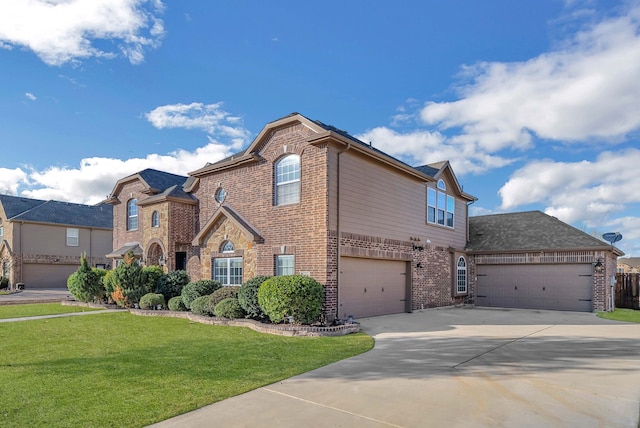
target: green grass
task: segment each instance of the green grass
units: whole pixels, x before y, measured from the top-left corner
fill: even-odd
[[[99,310],[99,309],[77,306],[64,306],[60,303],[42,303],[38,304],[24,304],[4,305],[0,305],[0,319],[37,316],[91,311]]]
[[[372,349],[374,339],[361,333],[337,337],[312,337],[306,338],[284,337],[258,333],[246,328],[204,325],[184,319],[136,316],[124,312],[0,324],[0,427],[79,427],[115,426],[132,427],[145,426],[203,406],[331,363]]]
[[[598,316],[605,319],[615,320],[620,321],[640,323],[640,310],[626,309],[617,308],[610,312],[598,312]]]

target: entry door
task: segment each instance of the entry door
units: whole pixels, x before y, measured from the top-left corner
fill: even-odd
[[[186,252],[177,252],[175,253],[176,265],[175,270],[186,270],[186,262],[187,258],[186,256]]]

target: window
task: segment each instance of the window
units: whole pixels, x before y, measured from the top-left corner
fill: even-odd
[[[294,275],[294,260],[295,260],[293,255],[276,255],[275,271],[275,275],[279,276],[282,275]]]
[[[224,286],[241,285],[243,278],[243,261],[242,257],[235,257],[231,258],[216,258],[213,262],[213,279],[219,281]]]
[[[300,201],[300,157],[296,155],[288,155],[276,163],[275,174],[275,205],[281,205],[297,203]]]
[[[2,226],[0,226],[0,240],[4,239],[3,238],[4,232],[4,227]]]
[[[233,243],[230,241],[224,241],[222,245],[221,246],[220,252],[225,253],[233,253],[235,250]]]
[[[137,199],[130,199],[127,204],[127,230],[138,230],[138,214]]]
[[[227,194],[227,193],[224,188],[220,187],[221,188],[218,188],[214,196],[216,201],[221,204],[224,201]]]
[[[456,290],[457,294],[463,294],[467,293],[467,271],[466,262],[464,257],[459,257],[457,264],[457,286]]]
[[[66,245],[69,246],[78,246],[79,244],[79,229],[75,228],[67,228],[66,231]]]
[[[151,221],[151,226],[155,228],[159,227],[160,223],[159,219],[159,215],[158,211],[154,211],[152,214]]]
[[[455,207],[455,199],[454,197],[443,192],[432,188],[427,188],[427,222],[452,228],[454,227]],[[439,189],[447,187],[443,184],[439,183],[443,180],[439,180],[438,185]]]

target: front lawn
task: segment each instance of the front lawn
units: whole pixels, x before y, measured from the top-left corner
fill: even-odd
[[[276,336],[258,333],[246,328],[204,325],[184,319],[136,316],[124,312],[38,320],[0,324],[0,343],[2,358],[0,362],[0,427],[45,426],[123,426],[140,427],[172,417],[220,400],[243,393],[369,350],[373,345],[373,338],[361,333],[337,337],[300,338]]]
[[[22,304],[0,305],[0,319],[49,315],[78,312],[82,312],[98,310],[100,309],[97,309],[79,306],[64,306],[60,303],[41,303],[37,304]]]
[[[598,316],[605,319],[615,320],[620,321],[640,323],[640,310],[616,308],[611,312],[598,312]]]

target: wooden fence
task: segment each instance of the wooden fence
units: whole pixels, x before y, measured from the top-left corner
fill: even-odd
[[[615,307],[620,308],[640,309],[640,294],[639,290],[640,282],[640,273],[630,273],[624,274],[619,272],[616,276],[615,299]]]

